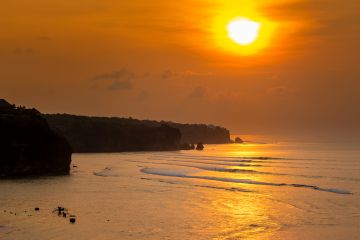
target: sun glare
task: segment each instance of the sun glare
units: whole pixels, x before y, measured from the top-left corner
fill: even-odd
[[[253,43],[257,40],[259,35],[259,31],[261,30],[261,24],[252,20],[244,18],[240,18],[234,20],[229,23],[227,27],[228,33],[228,37],[234,41],[235,42],[241,45],[249,45]]]
[[[214,17],[214,20],[212,29],[215,42],[220,50],[236,55],[252,55],[257,54],[262,50],[270,46],[275,32],[276,24],[262,16],[260,14],[253,10],[244,11],[244,14],[235,15],[234,11],[225,8],[222,13]]]

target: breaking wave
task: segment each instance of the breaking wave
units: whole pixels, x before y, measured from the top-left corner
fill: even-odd
[[[328,192],[338,194],[352,194],[352,192],[347,190],[342,189],[328,188],[322,188],[314,185],[298,184],[278,183],[264,182],[245,179],[224,178],[207,176],[199,176],[187,175],[183,173],[166,170],[147,168],[144,168],[140,170],[142,173],[163,176],[183,178],[194,179],[198,179],[215,181],[235,183],[250,184],[259,185],[276,186],[280,187],[283,186],[299,188],[306,188],[315,190],[320,191]]]
[[[292,174],[282,173],[266,172],[247,169],[224,168],[218,167],[197,166],[193,165],[179,164],[172,163],[152,162],[138,161],[132,160],[128,160],[126,161],[132,162],[143,163],[159,165],[165,165],[174,166],[187,167],[194,168],[207,171],[212,171],[221,172],[234,173],[255,174],[273,175],[280,176],[292,176],[308,178],[325,178],[322,176],[318,176],[302,175]],[[235,165],[225,165],[227,166],[238,167],[239,165],[233,166]],[[214,165],[219,165],[217,164],[211,164]]]
[[[186,186],[191,186],[203,188],[207,188],[211,189],[222,190],[234,192],[254,192],[254,191],[242,188],[234,187],[228,187],[230,188],[224,187],[215,186],[205,185],[198,185],[200,184],[190,185],[186,184]],[[175,182],[161,179],[143,178],[141,178],[142,180],[155,181],[163,183],[171,184],[175,184],[179,185],[180,183]]]
[[[107,167],[102,170],[97,172],[92,173],[95,174],[93,175],[104,177],[117,177],[121,175],[115,171],[112,167]]]

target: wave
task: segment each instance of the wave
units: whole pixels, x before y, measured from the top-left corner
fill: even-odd
[[[261,167],[264,165],[258,164],[238,163],[232,163],[229,161],[225,161],[228,163],[225,163],[222,161],[221,160],[219,164],[217,161],[206,162],[200,161],[178,160],[172,159],[171,158],[167,159],[155,158],[146,158],[149,160],[158,160],[162,161],[179,162],[196,163],[201,164],[216,165],[229,166],[233,166],[250,167]]]
[[[291,176],[309,178],[324,178],[321,176],[317,176],[301,175],[295,174],[281,173],[267,172],[259,171],[248,169],[239,169],[227,168],[209,167],[190,166],[187,167],[191,167],[196,168],[203,170],[210,171],[224,172],[231,173],[240,173],[259,174],[267,175],[286,176]]]
[[[213,167],[200,166],[181,164],[170,163],[156,162],[151,162],[132,160],[125,160],[129,162],[140,163],[148,164],[163,165],[176,166],[185,167],[196,168],[201,170],[212,171],[227,172],[231,173],[240,172],[258,172],[254,170],[238,169],[223,168]],[[255,165],[244,165],[244,167],[250,167]],[[230,166],[235,167],[234,165],[224,165],[226,166]],[[220,165],[218,164],[210,164],[213,165]],[[190,162],[193,163],[198,163],[196,162]],[[206,163],[209,164],[211,163]]]
[[[106,177],[117,177],[121,175],[119,174],[115,171],[114,171],[112,167],[107,167],[102,170],[98,172],[97,172],[92,173],[97,176]]]
[[[169,160],[184,161],[192,159],[196,159],[202,161],[209,161],[213,162],[214,161],[218,162],[237,163],[262,163],[261,161],[245,160],[227,160],[220,158],[202,158],[197,156],[181,157],[156,156],[157,157],[152,156],[154,157],[148,157],[148,159],[154,159]],[[186,160],[183,160],[184,159]]]
[[[195,159],[203,161],[212,161],[232,163],[247,163],[268,164],[272,164],[270,165],[277,164],[298,165],[302,166],[307,165],[312,165],[310,166],[319,165],[323,166],[323,162],[326,161],[327,165],[331,165],[333,170],[334,167],[346,165],[355,164],[351,162],[349,163],[336,163],[328,159],[311,159],[291,158],[269,157],[264,156],[254,157],[233,157],[229,156],[225,157],[212,156],[214,157],[206,156],[201,156],[178,154],[162,154],[160,155],[158,154],[148,158],[149,159],[160,159],[165,160],[170,159],[168,160],[174,159],[172,160],[180,159],[181,162],[183,158],[187,160],[191,159]],[[300,168],[296,167],[288,166],[290,168]],[[265,166],[267,165],[262,165]]]
[[[203,160],[208,160],[212,161],[214,160],[218,161],[235,162],[264,162],[262,161],[255,161],[258,160],[281,160],[286,158],[263,157],[245,157],[225,156],[200,156],[196,155],[178,154],[164,154],[158,155],[160,154],[154,154],[153,157],[160,158],[167,158],[186,159],[191,159],[195,158]]]
[[[259,156],[218,156],[200,155],[202,156],[196,155],[190,155],[187,153],[164,153],[162,154],[153,154],[154,157],[161,158],[178,158],[191,159],[195,158],[205,160],[209,160],[224,161],[228,162],[230,159],[230,161],[239,162],[255,162],[260,163],[267,162],[280,163],[284,163],[284,161],[273,161],[276,160],[284,160],[292,162],[295,161],[301,161],[301,164],[305,163],[302,161],[313,161],[310,163],[306,163],[309,164],[313,164],[317,162],[327,162],[327,163],[336,161],[335,159],[331,159],[309,158],[289,158],[281,157]],[[352,164],[354,163],[350,163],[348,164]]]
[[[339,194],[352,194],[352,192],[347,190],[342,189],[328,188],[322,188],[314,185],[300,184],[277,183],[265,182],[257,181],[246,179],[223,178],[218,177],[204,176],[199,176],[187,175],[183,173],[166,170],[147,168],[144,168],[140,170],[142,173],[163,176],[174,177],[194,179],[198,179],[215,181],[235,183],[248,184],[261,185],[272,186],[276,186],[280,187],[285,186],[299,188],[306,188],[321,191]]]
[[[242,173],[263,174],[268,175],[289,176],[295,176],[309,178],[322,178],[322,176],[316,176],[300,175],[296,175],[284,173],[280,173],[266,172],[253,170],[247,169],[240,169],[228,168],[214,167],[200,166],[190,165],[180,164],[168,163],[154,162],[150,162],[131,160],[125,160],[129,162],[144,163],[159,165],[165,165],[174,166],[187,167],[194,168],[207,171],[226,172],[229,173]],[[232,165],[231,165],[231,166],[235,167]],[[217,164],[212,164],[215,165]]]
[[[196,187],[205,188],[220,190],[222,190],[234,192],[253,192],[255,191],[244,189],[245,188],[231,187],[228,188],[226,187],[213,186],[207,185],[202,185],[194,184],[196,185],[186,184],[182,184],[183,185]],[[175,184],[180,185],[180,183],[175,182],[171,181],[169,181],[161,179],[143,178],[139,178],[143,180],[153,181],[162,182],[160,183]]]
[[[313,164],[309,163],[297,162],[287,162],[283,161],[279,162],[271,161],[257,161],[245,162],[250,160],[227,160],[215,159],[217,160],[209,159],[201,159],[197,156],[187,157],[188,158],[176,157],[163,157],[159,156],[160,157],[149,157],[146,159],[151,160],[169,161],[174,162],[184,162],[204,164],[213,165],[234,166],[247,167],[266,167],[264,168],[271,167],[281,168],[298,169],[311,169]],[[327,169],[331,170],[335,169],[339,169],[338,165],[334,165],[333,167],[327,167],[321,164],[321,169]],[[195,160],[190,161],[189,159],[193,159],[195,158],[201,161],[193,161]],[[188,160],[182,160],[186,158]]]
[[[187,167],[194,168],[207,171],[228,172],[229,173],[245,173],[270,175],[279,176],[289,176],[306,178],[315,179],[327,179],[342,180],[353,181],[357,182],[360,181],[360,179],[355,178],[337,177],[332,176],[328,177],[329,176],[311,175],[295,174],[283,173],[267,172],[254,170],[246,169],[241,169],[225,168],[215,167],[199,166],[180,164],[171,163],[153,162],[140,161],[132,160],[127,160],[125,161],[132,162],[148,164],[163,165],[174,166]],[[214,165],[218,165],[220,164],[216,164],[206,163],[205,164]],[[225,165],[228,166],[232,167],[236,167],[238,166],[230,165]],[[175,162],[179,162],[177,161],[172,161]],[[255,165],[250,165],[253,166]]]

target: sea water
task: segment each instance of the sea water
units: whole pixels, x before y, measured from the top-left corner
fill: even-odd
[[[72,172],[69,176],[0,181],[0,240],[24,239],[85,239],[237,239],[254,240],[274,239],[279,240],[360,239],[360,152],[357,145],[341,145],[333,143],[297,142],[272,142],[218,145],[206,145],[204,151],[189,151],[95,154],[73,154]],[[71,224],[68,217],[59,216],[54,209],[60,206],[65,207],[69,214],[76,215],[76,224]],[[39,207],[40,211],[35,211],[35,207]]]

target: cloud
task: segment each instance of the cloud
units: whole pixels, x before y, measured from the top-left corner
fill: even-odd
[[[190,77],[208,76],[210,76],[213,74],[210,72],[199,72],[191,70],[186,70],[180,73],[181,76]]]
[[[135,73],[134,73],[130,71],[125,68],[122,69],[118,70],[117,70],[107,73],[99,74],[92,78],[95,80],[117,80],[121,79],[126,80],[130,80],[136,77]]]
[[[164,71],[161,75],[162,78],[164,79],[168,79],[176,76],[177,74],[175,72],[168,70]]]
[[[131,90],[133,87],[133,85],[131,81],[127,80],[124,81],[114,80],[110,86],[109,85],[108,90],[114,91],[115,90]]]
[[[49,37],[45,36],[42,36],[38,37],[38,40],[43,41],[49,41],[53,40]]]
[[[93,84],[96,85],[105,85],[105,88],[112,91],[117,90],[130,90],[133,88],[133,84],[132,79],[136,78],[136,74],[131,71],[127,70],[126,68],[122,68],[122,69],[96,75],[91,79],[97,81]]]
[[[138,94],[137,99],[139,101],[144,101],[148,99],[150,95],[148,91],[142,90],[144,91],[142,91]]]
[[[196,89],[195,87],[189,95],[189,98],[195,99],[199,99],[203,97],[204,97],[205,93],[205,89],[201,87],[196,87]]]
[[[275,86],[277,87],[272,87],[267,90],[267,93],[270,95],[281,96],[285,96],[288,92],[289,94],[289,89],[285,86]]]
[[[161,75],[161,77],[164,79],[177,78],[186,78],[199,77],[206,76],[210,76],[213,74],[210,72],[200,72],[192,70],[188,70],[180,71],[176,72],[176,71],[165,70]]]
[[[292,87],[281,85],[277,86],[276,86],[268,88],[263,96],[264,97],[270,97],[287,100],[293,99],[293,100],[297,98],[301,95],[304,94],[304,90],[302,88]],[[303,98],[302,101],[304,100]]]
[[[357,26],[358,14],[358,10],[360,6],[360,2],[356,0],[348,0],[348,4],[344,4],[340,1],[334,0],[320,0],[316,1],[308,0],[296,0],[292,1],[281,1],[267,5],[263,10],[271,16],[271,19],[279,20],[283,22],[295,22],[302,23],[301,35],[307,34],[312,36],[327,35],[333,35],[338,36],[340,32],[352,29],[352,34],[358,34],[358,31],[354,31]]]
[[[19,48],[15,48],[13,51],[14,54],[19,55],[30,55],[34,53],[32,52],[34,52],[32,48],[23,48],[17,47]]]

